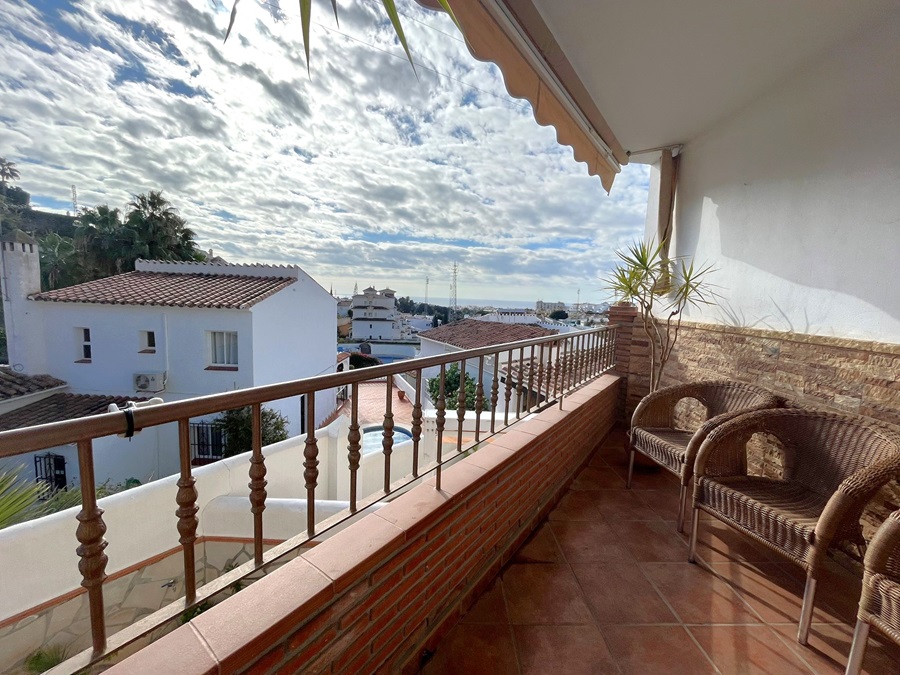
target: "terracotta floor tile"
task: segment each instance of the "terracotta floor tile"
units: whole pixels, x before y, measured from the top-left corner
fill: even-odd
[[[801,673],[813,673],[812,669],[790,649],[780,641],[768,626],[691,626],[689,630],[709,657],[722,673],[738,675],[793,675]]]
[[[701,521],[698,536],[697,555],[706,562],[727,562],[731,561],[764,562],[782,562],[785,558],[755,542],[747,536],[718,520],[714,519]]]
[[[679,505],[679,494],[671,490],[641,490],[639,491],[633,491],[635,495],[659,517],[667,521],[676,522]],[[686,518],[686,522],[689,522],[689,518]]]
[[[562,520],[568,521],[577,520],[596,521],[600,513],[595,505],[595,500],[590,492],[574,492],[569,492],[563,496],[556,508],[549,514],[549,521]]]
[[[461,624],[456,625],[439,644],[432,659],[425,667],[422,672],[427,675],[454,674],[464,673],[468,675],[517,675],[518,669],[515,648],[511,631],[509,625],[491,624]]]
[[[684,540],[678,535],[670,522],[660,520],[650,521],[621,521],[609,520],[610,526],[636,559],[641,562],[687,562],[688,548]]]
[[[769,623],[799,623],[804,587],[804,583],[785,573],[781,566],[776,563],[710,563],[713,572],[728,582],[762,619]],[[819,596],[815,604],[813,618],[814,622],[841,622],[841,617]]]
[[[832,561],[827,561],[819,576],[817,598],[831,607],[838,617],[850,624],[855,624],[857,611],[862,588],[861,574],[858,576]]]
[[[625,563],[590,563],[586,564],[573,564],[572,569],[598,624],[629,624],[676,623],[677,619],[662,600],[651,583],[647,579],[636,565]]]
[[[662,596],[670,605],[681,621],[687,624],[761,624],[761,619],[753,613],[728,583],[701,566],[685,562],[683,563],[645,563],[640,566]]]
[[[503,587],[509,617],[511,624],[583,624],[591,622],[591,616],[571,569],[565,564],[513,564],[503,574]]]
[[[487,589],[462,618],[459,622],[469,624],[505,624],[509,623],[502,587],[502,580],[497,578],[488,590]]]
[[[570,489],[573,491],[584,490],[595,490],[615,488],[625,488],[625,481],[611,468],[596,468],[589,466],[582,470],[573,482]]]
[[[596,675],[619,672],[598,629],[594,625],[574,626],[514,626],[514,632],[516,647],[522,675],[543,675],[556,672],[568,675]]]
[[[787,646],[813,666],[816,672],[823,675],[844,674],[852,640],[853,630],[851,626],[840,624],[813,624],[811,628],[808,643],[805,647],[796,642],[797,626],[787,624],[773,625],[772,629],[780,635]],[[863,672],[869,675],[897,675],[900,671],[900,650],[894,645],[878,638],[873,629],[867,648],[863,668]]]
[[[591,466],[604,467],[623,467],[627,469],[628,461],[628,455],[622,446],[614,446],[610,447],[603,447],[596,451],[592,457],[590,463]]]
[[[660,467],[645,468],[638,465],[636,460],[633,476],[632,489],[639,490],[649,489],[651,490],[656,489],[679,490],[679,485],[678,478],[670,472]],[[625,480],[627,477],[627,463],[623,466],[614,465],[614,470]]]
[[[517,553],[513,559],[514,562],[533,563],[564,563],[565,559],[549,523],[545,521]]]
[[[647,675],[654,674],[677,675],[700,675],[717,672],[716,670],[690,637],[685,628],[681,626],[601,626],[601,632],[614,659],[624,675]]]
[[[619,520],[661,520],[660,516],[641,499],[636,490],[600,490],[589,493],[594,497],[596,507],[608,522]],[[675,531],[674,525],[671,531]]]
[[[594,562],[625,562],[634,561],[633,557],[625,546],[607,525],[599,519],[595,521],[558,521],[551,524],[552,530],[567,562],[571,563]]]

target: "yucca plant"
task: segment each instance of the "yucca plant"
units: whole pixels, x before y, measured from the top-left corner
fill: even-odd
[[[0,529],[27,519],[27,514],[35,507],[47,487],[39,483],[30,483],[20,479],[19,474],[24,470],[24,466],[20,466],[10,471],[0,472]]]
[[[650,393],[658,389],[667,363],[676,344],[685,307],[713,304],[716,295],[714,288],[707,280],[707,275],[714,270],[710,265],[697,268],[683,257],[671,259],[667,257],[661,244],[642,242],[633,243],[626,251],[617,251],[620,262],[613,270],[606,284],[621,300],[635,305],[640,315],[643,329],[649,340],[650,354]]]

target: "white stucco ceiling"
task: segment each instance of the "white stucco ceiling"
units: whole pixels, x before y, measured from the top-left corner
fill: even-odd
[[[896,0],[592,0],[532,0],[620,142],[629,151],[689,141],[762,94],[799,69],[812,65],[817,57],[900,9]]]

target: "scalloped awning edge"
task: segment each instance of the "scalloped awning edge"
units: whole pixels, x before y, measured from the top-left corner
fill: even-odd
[[[572,147],[575,159],[587,164],[589,173],[599,177],[605,190],[609,193],[621,164],[628,164],[628,156],[595,106],[566,58],[530,0],[450,0],[451,7],[462,28],[470,52],[477,60],[493,62],[502,71],[506,88],[511,96],[527,100],[531,103],[536,121],[543,126],[554,126],[558,143]],[[488,5],[514,19],[521,33],[517,38],[508,34],[516,29],[511,26],[503,27]],[[440,10],[440,5],[434,0],[416,0],[419,4],[430,9]],[[548,72],[541,73],[532,61],[538,57]],[[531,47],[531,55],[522,52],[528,49],[516,43],[527,40]],[[570,107],[578,111],[574,115]]]

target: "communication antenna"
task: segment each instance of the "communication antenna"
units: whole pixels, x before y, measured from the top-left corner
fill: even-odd
[[[77,193],[76,186],[73,184],[71,187],[72,197],[73,213],[76,217],[78,214],[78,208]]]
[[[451,320],[453,315],[459,312],[457,293],[458,263],[454,262],[453,264],[448,313],[448,319]]]
[[[429,276],[426,276],[425,293],[425,298],[424,302],[425,306],[425,312],[424,312],[427,317],[428,313],[428,306],[429,284]]]

